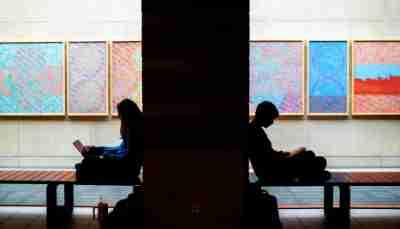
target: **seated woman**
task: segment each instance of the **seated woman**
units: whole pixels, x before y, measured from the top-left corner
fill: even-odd
[[[92,181],[134,182],[139,183],[138,176],[143,165],[144,161],[143,150],[144,138],[143,115],[136,103],[128,99],[124,99],[117,105],[118,115],[121,121],[120,131],[121,137],[120,143],[116,146],[84,146],[82,153],[84,157],[83,161],[75,166],[77,171],[77,180]]]

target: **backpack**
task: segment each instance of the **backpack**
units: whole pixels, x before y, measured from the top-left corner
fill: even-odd
[[[105,218],[101,228],[105,229],[109,229],[113,228],[114,229],[134,228],[139,229],[144,228],[144,190],[140,190],[140,186],[136,186],[134,192],[128,195],[128,197],[117,202],[112,212]]]
[[[278,207],[277,200],[275,196],[271,195],[266,191],[261,189],[261,187],[256,184],[249,184],[248,190],[246,192],[244,198],[244,216],[242,222],[242,228],[261,228],[282,229],[282,225],[279,216],[279,212]]]

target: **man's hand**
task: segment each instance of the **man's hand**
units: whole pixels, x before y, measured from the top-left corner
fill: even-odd
[[[306,151],[306,148],[304,147],[300,147],[298,148],[288,152],[287,157],[292,157],[298,154]]]

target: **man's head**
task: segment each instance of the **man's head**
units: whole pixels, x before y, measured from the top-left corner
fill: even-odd
[[[268,127],[273,124],[273,121],[277,118],[279,117],[279,112],[278,110],[274,104],[268,101],[264,101],[257,105],[255,116],[255,119],[258,124],[264,127]]]

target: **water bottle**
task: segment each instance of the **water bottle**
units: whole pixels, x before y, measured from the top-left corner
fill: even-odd
[[[103,201],[102,197],[100,197],[100,200],[97,206],[98,210],[97,219],[101,224],[108,215],[108,205],[107,203]]]

